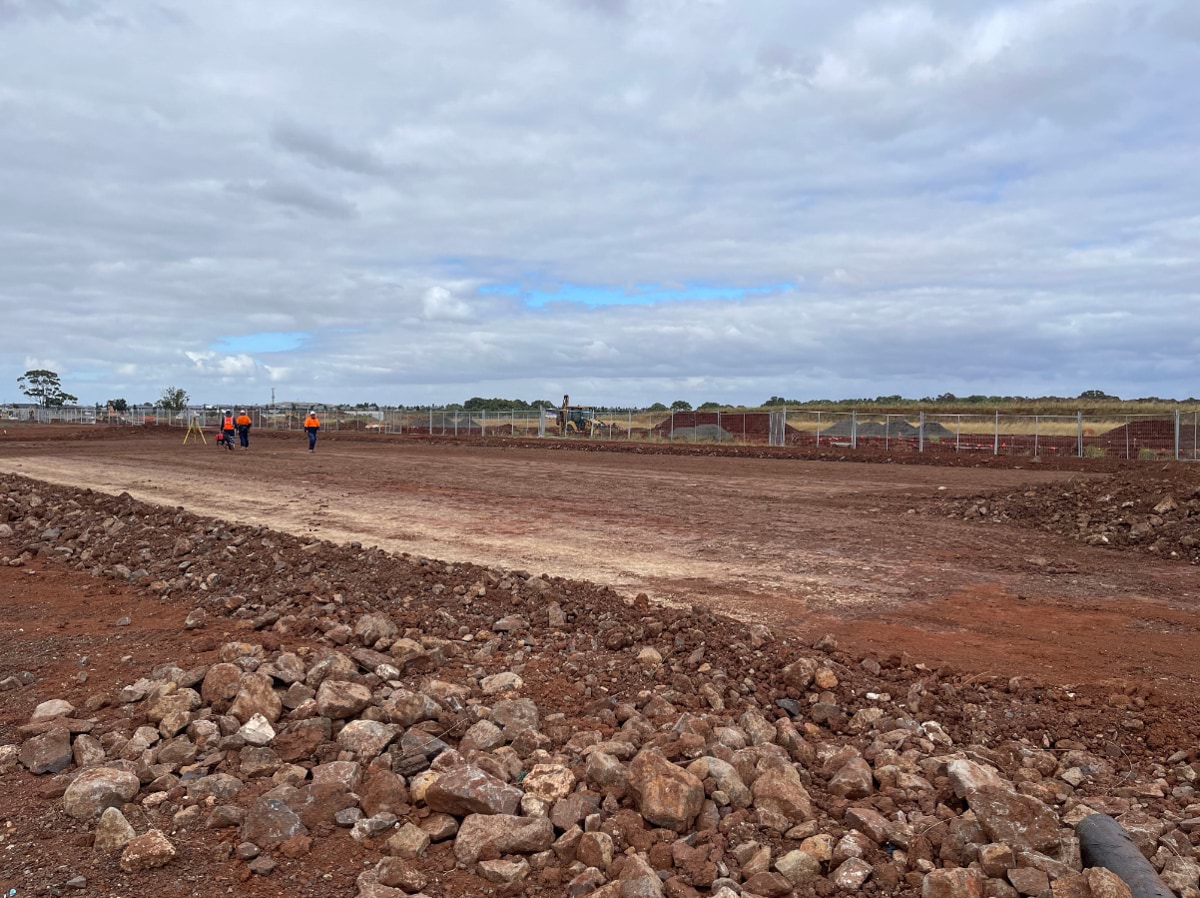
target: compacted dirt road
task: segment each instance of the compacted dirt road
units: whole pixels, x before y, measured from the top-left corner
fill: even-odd
[[[1151,681],[1163,688],[1193,688],[1200,683],[1200,634],[1194,621],[1200,582],[1191,565],[1085,547],[1064,538],[1002,525],[968,524],[923,512],[940,496],[1015,489],[1093,475],[1045,470],[910,466],[812,461],[545,451],[533,449],[328,440],[311,456],[298,436],[264,435],[245,454],[180,444],[179,437],[147,433],[124,439],[48,440],[11,433],[0,441],[0,471],[85,487],[336,541],[356,541],[400,552],[588,579],[667,602],[704,602],[739,616],[837,634],[841,640],[997,674],[1028,675],[1065,682],[1118,679]]]

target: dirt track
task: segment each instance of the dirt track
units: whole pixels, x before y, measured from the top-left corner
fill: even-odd
[[[837,633],[846,641],[990,672],[1074,682],[1113,679],[1152,680],[1167,688],[1193,689],[1200,681],[1200,635],[1194,622],[1199,576],[1192,566],[1083,547],[1066,539],[1006,526],[975,524],[907,513],[938,494],[969,494],[1084,475],[1060,472],[566,452],[399,443],[327,442],[311,457],[296,436],[258,439],[252,452],[232,454],[149,435],[123,441],[0,442],[0,470],[118,493],[213,515],[445,559],[477,562],[588,579],[673,602],[703,601],[739,615]]]

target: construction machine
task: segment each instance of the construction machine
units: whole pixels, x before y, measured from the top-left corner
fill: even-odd
[[[617,426],[613,423],[606,422],[597,418],[597,408],[588,406],[571,405],[569,395],[564,395],[562,404],[557,413],[557,424],[561,435],[580,435],[591,436],[604,435]]]

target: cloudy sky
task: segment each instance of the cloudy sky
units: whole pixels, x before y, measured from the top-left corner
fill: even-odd
[[[1095,387],[1127,395],[1200,395],[1200,118],[1200,4],[1192,0],[803,0],[338,0],[259,0],[237,3],[154,0],[0,0],[0,400],[18,398],[15,378],[29,367],[52,367],[84,401],[152,399],[171,383],[208,402],[281,400],[418,404],[487,395],[553,398],[567,392],[589,404],[942,393],[1074,394]]]

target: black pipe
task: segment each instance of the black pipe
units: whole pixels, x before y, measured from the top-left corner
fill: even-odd
[[[1129,888],[1134,898],[1175,898],[1174,893],[1162,882],[1154,868],[1142,854],[1123,827],[1112,817],[1102,814],[1094,814],[1086,817],[1076,825],[1084,867],[1103,867],[1116,874]]]

